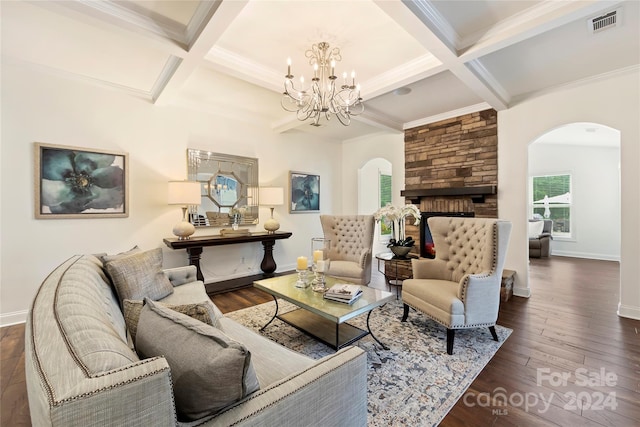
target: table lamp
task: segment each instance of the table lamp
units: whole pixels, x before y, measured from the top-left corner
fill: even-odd
[[[200,205],[201,201],[201,190],[199,182],[191,181],[169,181],[168,186],[168,204],[173,205],[182,205],[182,211],[183,213],[181,222],[175,225],[172,232],[177,236],[179,240],[187,240],[195,231],[194,225],[190,223],[187,213],[189,205]]]
[[[280,228],[279,222],[273,218],[274,206],[284,205],[284,190],[280,187],[259,187],[259,205],[269,207],[271,211],[271,217],[264,224],[264,229],[271,233],[273,233]]]

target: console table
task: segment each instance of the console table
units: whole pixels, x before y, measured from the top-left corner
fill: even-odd
[[[204,277],[201,270],[200,263],[201,255],[203,251],[203,247],[255,242],[261,242],[264,248],[264,255],[260,266],[262,271],[266,274],[270,274],[274,272],[277,266],[273,257],[273,247],[276,240],[285,239],[289,238],[293,234],[290,232],[277,232],[273,233],[263,232],[253,232],[248,235],[234,236],[210,235],[212,236],[196,236],[186,240],[180,240],[176,238],[167,238],[163,239],[164,243],[169,247],[173,249],[186,249],[188,256],[190,265],[196,266],[198,279],[204,281]]]

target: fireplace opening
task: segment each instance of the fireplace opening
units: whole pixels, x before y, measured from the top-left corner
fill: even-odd
[[[421,241],[420,252],[420,256],[424,258],[435,258],[436,249],[434,245],[433,238],[429,229],[427,218],[439,216],[443,217],[473,217],[475,216],[474,212],[421,212],[420,233]]]

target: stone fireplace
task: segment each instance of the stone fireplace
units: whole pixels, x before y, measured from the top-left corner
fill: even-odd
[[[498,176],[497,163],[497,111],[489,109],[452,118],[410,129],[405,131],[405,189],[401,193],[407,201],[416,204],[422,213],[444,215],[448,213],[459,216],[464,215],[489,218],[498,216],[497,195]],[[419,255],[422,244],[420,240],[421,231],[419,227],[407,223],[406,234],[419,241],[417,246],[413,251],[414,255]]]

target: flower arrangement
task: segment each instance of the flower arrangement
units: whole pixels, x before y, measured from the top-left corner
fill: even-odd
[[[234,207],[229,210],[229,217],[242,216],[246,213],[247,209],[246,205],[241,207]]]
[[[386,206],[379,209],[374,213],[374,217],[377,223],[381,221],[388,225],[392,228],[392,236],[387,247],[396,246],[400,246],[411,247],[415,244],[415,240],[410,236],[405,237],[405,217],[410,216],[414,218],[414,224],[419,225],[421,218],[421,214],[418,208],[413,204],[407,204],[400,207],[387,204]]]

